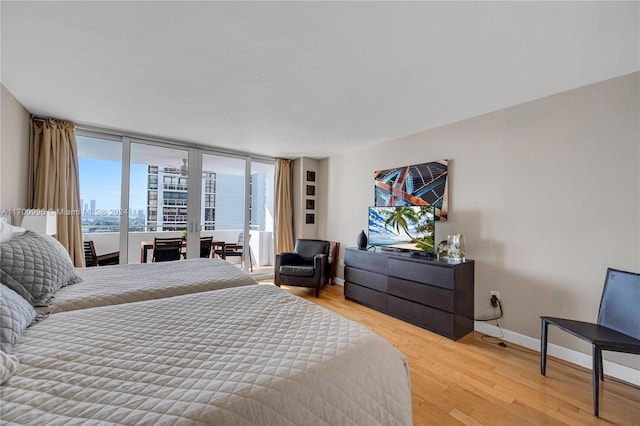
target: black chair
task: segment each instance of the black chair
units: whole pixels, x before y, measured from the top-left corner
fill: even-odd
[[[276,255],[274,274],[275,274],[274,281],[278,287],[282,285],[307,287],[315,289],[315,295],[318,299],[320,289],[326,284],[329,274],[328,264],[329,250],[330,245],[329,241],[308,239],[297,239],[293,253],[280,253]]]
[[[200,240],[200,257],[203,258],[207,258],[211,257],[211,253],[213,241],[213,236],[208,236],[210,237],[201,237]]]
[[[153,258],[152,262],[159,262],[179,260],[181,256],[181,252],[183,243],[183,238],[179,237],[174,238],[154,238]]]
[[[119,264],[119,251],[105,254],[97,256],[93,241],[84,241],[84,246],[85,266],[88,267],[100,266],[115,265]]]
[[[603,350],[636,354],[640,354],[640,315],[639,311],[640,303],[640,274],[622,271],[608,268],[596,324],[592,323],[560,318],[541,316],[541,375],[546,375],[547,336],[549,323],[560,329],[592,344],[592,369],[594,416],[599,416],[599,380],[604,381],[602,352]]]

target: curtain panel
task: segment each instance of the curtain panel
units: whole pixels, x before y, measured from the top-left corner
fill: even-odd
[[[29,207],[33,209],[53,210],[57,211],[57,238],[67,250],[75,266],[84,266],[84,260],[81,219],[79,201],[79,174],[77,148],[75,133],[75,127],[73,123],[49,119],[41,119],[32,117],[31,122],[28,199]]]
[[[275,239],[274,243],[276,253],[289,252],[293,252],[294,245],[293,228],[292,195],[292,168],[293,160],[277,158],[275,172],[275,204],[274,209],[275,213],[274,217]]]

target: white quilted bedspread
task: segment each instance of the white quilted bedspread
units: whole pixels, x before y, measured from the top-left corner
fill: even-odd
[[[29,328],[14,350],[21,363],[19,371],[0,388],[2,422],[13,424],[90,424],[287,425],[408,425],[412,423],[410,388],[405,356],[364,327],[270,285],[256,285],[121,305],[103,307],[56,314]]]
[[[235,266],[222,259],[201,258],[167,262],[136,264],[83,268],[76,269],[78,275],[83,278],[82,282],[65,287],[56,293],[53,303],[46,307],[38,308],[38,312],[62,312],[80,309],[140,301],[246,285],[257,284],[255,280]]]

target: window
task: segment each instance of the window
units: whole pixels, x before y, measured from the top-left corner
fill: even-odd
[[[164,147],[151,144],[133,142],[130,148],[130,193],[129,204],[136,209],[140,206],[146,206],[147,216],[143,229],[135,229],[139,232],[153,232],[183,230],[187,227],[187,199],[188,179],[181,175],[181,166],[188,153],[185,149]],[[139,173],[142,169],[148,173],[147,179],[139,179]]]
[[[84,238],[94,240],[102,251],[126,251],[128,255],[120,258],[126,263],[138,263],[141,257],[138,249],[140,242],[151,240],[163,231],[180,231],[186,229],[188,220],[199,221],[196,217],[190,218],[189,200],[188,157],[202,155],[201,192],[193,197],[199,204],[200,225],[214,234],[219,231],[220,238],[226,238],[236,233],[251,231],[251,243],[254,259],[268,256],[258,252],[259,247],[272,247],[267,238],[272,238],[273,182],[273,163],[251,161],[251,175],[247,175],[249,156],[229,156],[202,149],[140,139],[133,140],[126,136],[79,128],[75,131],[78,147],[81,209]],[[128,193],[123,198],[122,189],[123,178],[129,182]],[[128,148],[129,163],[122,162],[124,148]],[[270,265],[269,261],[259,260],[260,265]],[[128,215],[128,222],[122,219],[124,214]]]
[[[120,233],[121,198],[122,146],[121,142],[93,137],[77,136],[79,176],[80,186],[80,203],[83,234],[107,233]]]

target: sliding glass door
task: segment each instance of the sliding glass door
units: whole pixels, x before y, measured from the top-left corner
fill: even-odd
[[[274,262],[274,198],[275,164],[272,162],[262,162],[254,160],[250,164],[249,217],[249,226],[251,237],[250,241],[253,258],[253,266],[257,265],[260,270],[266,274],[271,273]]]
[[[188,166],[189,150],[172,147],[155,145],[137,142],[130,142],[129,190],[129,212],[128,263],[140,263],[151,262],[153,257],[153,244],[155,238],[185,238],[185,251],[188,225],[189,193]]]
[[[85,241],[93,241],[97,255],[119,251],[120,237],[121,231],[126,230],[126,213],[121,204],[121,179],[123,166],[122,155],[122,141],[111,139],[104,135],[87,135],[77,136],[80,196],[80,204],[83,236]]]
[[[140,263],[153,261],[154,238],[174,237],[183,239],[181,259],[200,257],[200,237],[212,237],[215,242],[213,256],[224,258],[249,272],[261,268],[264,273],[273,265],[273,209],[274,163],[268,160],[257,160],[247,156],[217,153],[211,150],[170,143],[130,138],[126,136],[80,130],[77,135],[79,158],[84,240],[93,240],[98,254],[120,250],[120,263]]]
[[[245,157],[237,157],[201,152],[201,207],[199,220],[202,225],[201,236],[212,236],[214,241],[218,243],[225,242],[225,258],[232,263],[241,263],[246,271],[254,272],[259,269],[266,273],[270,272],[269,268],[273,265],[273,202],[275,165],[269,162],[252,161]],[[221,243],[217,252],[223,251]]]
[[[198,218],[201,225],[201,236],[206,237],[212,236],[215,243],[215,250],[217,254],[232,263],[237,263],[244,267],[249,255],[248,244],[250,236],[246,233],[245,220],[245,180],[246,159],[203,152],[199,151],[201,163],[200,214]]]

